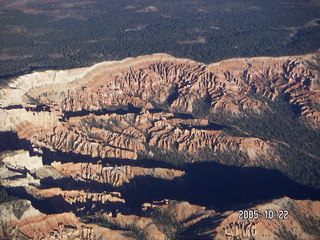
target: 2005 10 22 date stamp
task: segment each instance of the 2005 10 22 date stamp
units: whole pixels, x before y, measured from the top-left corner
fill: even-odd
[[[279,210],[267,209],[261,212],[259,210],[253,209],[249,209],[245,210],[240,210],[238,211],[239,215],[238,214],[238,219],[247,220],[252,220],[261,219],[263,218],[269,220],[275,219],[284,220],[288,219],[289,215],[289,211],[287,210]]]

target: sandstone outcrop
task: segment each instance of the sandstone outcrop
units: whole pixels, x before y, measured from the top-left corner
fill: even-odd
[[[0,136],[5,140],[7,132],[17,143],[2,147],[7,150],[0,155],[0,184],[14,195],[28,200],[16,200],[0,204],[0,223],[4,226],[0,232],[0,238],[10,233],[18,239],[171,239],[186,236],[195,239],[261,239],[284,238],[281,234],[296,236],[300,239],[316,239],[316,235],[306,229],[305,221],[315,229],[319,229],[319,201],[295,200],[284,198],[253,206],[262,213],[268,209],[276,210],[289,209],[290,215],[286,220],[264,218],[240,220],[238,211],[218,211],[186,202],[182,193],[178,191],[177,195],[181,201],[166,199],[172,197],[162,195],[162,191],[174,192],[171,183],[177,184],[177,189],[194,177],[187,168],[172,167],[177,163],[182,162],[192,166],[197,162],[213,160],[223,164],[236,165],[233,170],[242,167],[272,167],[282,164],[287,166],[280,152],[280,147],[292,147],[287,143],[232,127],[216,122],[209,117],[220,115],[240,122],[252,115],[261,116],[272,111],[272,102],[280,101],[297,110],[295,117],[314,131],[320,131],[320,80],[319,72],[309,67],[310,62],[315,62],[312,55],[272,58],[233,59],[207,65],[186,59],[179,59],[166,54],[155,54],[114,62],[103,62],[90,67],[63,71],[47,71],[28,74],[17,78],[0,88]],[[220,156],[231,156],[230,162],[220,162]],[[199,175],[200,188],[209,186]],[[131,197],[136,190],[141,196]],[[314,159],[319,158],[313,154],[306,153]],[[158,189],[150,190],[153,185]],[[190,202],[198,196],[192,196]]]
[[[121,232],[98,226],[94,224],[85,224],[81,222],[79,218],[72,213],[64,213],[60,214],[48,215],[42,214],[35,216],[29,217],[21,220],[17,222],[13,222],[9,223],[9,226],[13,226],[9,234],[10,237],[14,237],[18,239],[50,240],[59,239],[82,239],[93,240],[98,238],[103,239],[124,239],[128,240],[133,238],[123,236]]]
[[[250,161],[244,164],[251,166],[260,165],[255,160],[261,158],[277,160],[276,147],[277,143],[254,137],[236,137],[228,136],[223,129],[210,128],[210,123],[205,119],[181,119],[170,112],[183,112],[192,113],[195,101],[208,95],[211,100],[209,112],[225,111],[235,115],[245,115],[246,110],[258,113],[268,109],[268,102],[263,99],[275,100],[282,94],[286,95],[288,103],[300,108],[302,114],[315,126],[319,125],[320,114],[318,110],[320,86],[318,82],[318,72],[306,67],[306,60],[312,61],[311,56],[272,58],[235,59],[209,65],[205,65],[186,59],[178,59],[162,53],[114,62],[105,62],[86,68],[67,71],[50,71],[30,74],[14,80],[9,84],[10,88],[1,88],[1,115],[6,119],[2,123],[2,131],[16,130],[19,137],[30,141],[37,152],[46,147],[52,151],[72,152],[93,157],[104,158],[137,159],[140,152],[149,152],[149,147],[171,150],[194,154],[204,148],[209,148],[216,152],[235,151],[247,155]],[[168,109],[169,113],[154,111],[164,107]],[[32,99],[34,107],[29,105]],[[35,106],[43,106],[41,110]],[[14,108],[18,104],[22,107]]]
[[[84,222],[72,213],[53,214],[49,215],[42,214],[30,206],[30,202],[27,201],[23,204],[16,205],[16,213],[20,212],[20,216],[13,215],[8,204],[1,204],[0,208],[11,214],[11,218],[6,214],[1,216],[1,220],[6,219],[11,221],[7,221],[7,228],[10,232],[11,236],[22,236],[26,239],[63,239],[67,238],[78,239],[87,239],[92,240],[98,237],[102,239],[140,239],[136,236],[142,236],[146,239],[152,239],[163,240],[167,239],[169,233],[174,234],[177,229],[173,229],[179,224],[181,233],[196,239],[218,239],[222,240],[237,239],[245,240],[250,239],[284,239],[285,236],[294,236],[300,239],[317,239],[316,232],[318,228],[311,229],[307,229],[308,224],[312,224],[316,227],[319,227],[319,201],[301,200],[293,200],[286,197],[271,202],[253,206],[250,209],[258,210],[263,216],[257,219],[248,219],[250,220],[239,219],[239,211],[234,211],[218,212],[184,202],[168,200],[153,202],[147,211],[152,214],[147,214],[143,217],[134,215],[124,215],[120,213],[115,216],[108,214],[94,215],[91,219],[97,219],[98,223],[107,224],[118,230],[112,230],[106,227],[102,227],[97,224]],[[264,216],[264,210],[271,210],[276,212],[280,210],[289,210],[288,219],[266,219]],[[161,216],[161,213],[172,217],[172,220],[163,221],[156,216]],[[194,231],[193,228],[200,225],[201,231]],[[15,205],[14,201],[11,205]]]
[[[103,183],[107,183],[114,187],[119,187],[125,183],[129,183],[133,178],[140,176],[151,176],[155,178],[160,178],[164,179],[171,180],[177,177],[180,177],[185,173],[182,171],[172,169],[158,168],[146,168],[131,166],[104,166],[100,164],[84,163],[67,163],[63,164],[59,163],[54,163],[53,166],[57,171],[67,177],[72,177],[73,179],[85,181],[91,181]]]
[[[17,150],[19,151],[7,152],[1,154],[0,158],[2,162],[13,167],[14,168],[22,169],[26,169],[31,171],[43,167],[43,165],[42,158],[37,156],[30,156],[28,151],[21,150]]]

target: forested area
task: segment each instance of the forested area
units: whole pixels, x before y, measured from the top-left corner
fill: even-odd
[[[199,117],[204,117],[217,124],[221,124],[225,126],[225,131],[232,136],[249,136],[243,133],[249,134],[252,137],[256,137],[273,142],[278,150],[278,153],[283,161],[265,162],[266,167],[279,170],[295,181],[307,185],[319,188],[320,186],[319,176],[320,172],[320,164],[319,160],[320,152],[319,150],[320,136],[317,131],[312,128],[308,127],[307,121],[301,114],[300,109],[286,102],[286,95],[280,95],[274,102],[267,98],[256,95],[260,100],[267,101],[271,110],[266,110],[261,114],[257,114],[250,111],[246,111],[246,116],[236,117],[223,111],[214,113],[208,112],[211,100],[207,96],[194,102],[194,116]],[[227,156],[228,160],[232,160],[232,156]],[[236,153],[233,158],[239,158]],[[220,156],[216,158],[218,161]],[[209,160],[217,160],[206,158]]]
[[[207,63],[233,57],[274,56],[302,54],[312,52],[320,48],[320,39],[319,8],[301,4],[302,0],[284,4],[276,0],[270,1],[249,0],[240,2],[231,0],[223,1],[217,0],[213,1],[201,0],[196,2],[171,0],[161,1],[150,0],[146,1],[112,0],[94,2],[88,5],[74,7],[74,11],[86,11],[84,20],[66,16],[57,18],[43,14],[26,14],[18,10],[10,9],[1,9],[0,16],[0,79],[7,79],[23,73],[41,69],[62,69],[86,66],[105,60],[117,60],[129,57],[160,52],[165,52],[178,57],[184,57]],[[58,6],[48,3],[29,7],[49,12],[59,10]]]

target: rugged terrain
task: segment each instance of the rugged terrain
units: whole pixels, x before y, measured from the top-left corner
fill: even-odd
[[[320,104],[319,55],[315,53],[310,55],[274,58],[268,57],[227,60],[207,65],[187,59],[179,59],[166,54],[156,54],[127,59],[116,62],[102,62],[91,67],[60,71],[35,72],[13,79],[0,89],[1,140],[0,173],[2,188],[17,199],[1,203],[2,236],[10,235],[20,239],[103,239],[259,239],[285,239],[289,236],[301,239],[315,239],[319,232],[319,192],[320,156],[319,152]],[[288,220],[274,219],[238,220],[238,209],[258,209],[262,212],[267,209],[279,210],[288,209],[290,213]]]

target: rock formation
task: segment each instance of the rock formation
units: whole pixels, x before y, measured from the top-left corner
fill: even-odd
[[[318,223],[320,215],[318,210],[319,206],[319,201],[313,202],[309,200],[297,201],[285,197],[285,198],[278,199],[268,203],[255,206],[247,210],[258,210],[261,216],[257,219],[246,219],[248,220],[239,219],[239,212],[234,212],[230,214],[223,220],[218,228],[216,228],[218,239],[272,239],[276,238],[283,239],[286,237],[295,237],[298,239],[317,239],[316,235],[312,234],[312,232],[308,231],[306,226],[310,224],[309,230],[311,229],[318,231],[319,229],[319,223]],[[289,213],[286,219],[281,219],[279,212],[287,210]],[[265,211],[273,211],[275,218],[266,218]]]
[[[282,146],[291,147],[288,143],[247,132],[235,126],[215,122],[214,117],[241,121],[254,115],[262,117],[268,112],[272,112],[272,103],[280,101],[297,110],[296,114],[302,124],[314,131],[320,131],[320,91],[319,72],[308,65],[316,62],[313,55],[273,58],[233,59],[207,65],[186,59],[179,59],[166,54],[156,54],[113,62],[103,62],[90,67],[70,70],[37,72],[16,78],[0,88],[0,137],[11,144],[1,143],[0,164],[0,183],[10,194],[23,199],[0,203],[1,238],[11,235],[18,239],[171,239],[188,236],[193,239],[269,239],[296,236],[300,239],[316,239],[315,231],[319,234],[319,201],[295,200],[285,198],[254,205],[253,209],[257,209],[262,213],[267,209],[279,210],[290,209],[289,220],[272,219],[238,219],[239,211],[220,211],[186,202],[183,196],[178,195],[180,201],[165,199],[157,191],[172,191],[172,183],[178,189],[190,176],[186,170],[176,165],[213,161],[239,167],[255,167],[272,168],[285,163],[280,152]],[[132,191],[138,189],[141,196],[132,197]],[[305,226],[305,222],[312,225],[312,231]],[[149,190],[152,184],[160,189]],[[320,157],[308,153],[314,160]],[[143,203],[141,199],[151,200]],[[191,200],[198,198],[192,195]],[[228,156],[226,160],[220,156]]]
[[[101,63],[89,68],[66,71],[49,71],[42,73],[34,73],[18,78],[9,84],[10,88],[1,89],[1,113],[4,118],[1,127],[2,131],[15,130],[19,137],[30,141],[35,149],[47,148],[53,151],[71,152],[102,158],[138,159],[138,152],[146,151],[148,146],[171,150],[175,146],[178,151],[194,153],[203,148],[209,147],[215,152],[223,152],[229,149],[247,154],[250,160],[246,165],[259,165],[253,161],[259,157],[277,159],[277,155],[274,148],[276,144],[262,139],[250,137],[228,137],[223,130],[209,129],[209,123],[204,119],[180,119],[169,113],[150,113],[158,108],[168,107],[170,112],[184,112],[191,113],[194,109],[194,101],[209,94],[211,108],[207,110],[213,112],[219,111],[230,112],[234,115],[245,115],[245,109],[258,113],[268,108],[268,103],[263,97],[274,101],[281,94],[285,94],[289,103],[300,108],[302,114],[315,126],[319,126],[319,93],[318,72],[305,67],[305,62],[308,57],[235,59],[209,65],[205,65],[185,59],[177,59],[165,54],[156,54],[117,62]],[[30,106],[31,102],[35,106],[46,106],[41,108]],[[18,110],[14,107],[19,104]]]
[[[87,181],[91,181],[103,183],[107,183],[114,187],[117,187],[129,182],[136,177],[141,176],[151,176],[155,178],[159,178],[172,180],[172,179],[180,177],[185,173],[179,170],[160,168],[153,168],[151,169],[139,167],[123,166],[102,166],[101,164],[81,163],[67,163],[63,164],[57,163],[52,164],[56,170],[60,173],[67,177],[71,177],[77,180]]]

